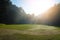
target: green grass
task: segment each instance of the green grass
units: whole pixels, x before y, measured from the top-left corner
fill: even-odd
[[[11,35],[0,35],[0,40],[60,40],[60,34],[58,35],[32,35],[20,34],[15,34]]]
[[[35,29],[35,30],[33,30],[33,32],[37,32],[37,31],[40,32],[41,31],[49,30],[49,29],[57,28],[53,30],[60,30],[60,28],[57,27],[53,27],[53,26],[46,26],[46,25],[37,25],[35,24],[33,25],[33,24],[20,24],[20,25],[5,25],[5,24],[0,24],[0,29],[3,29],[3,30],[0,30],[0,40],[60,40],[60,34],[51,34],[51,35],[30,35],[30,34],[23,34],[23,33],[14,33],[14,34],[9,34],[10,33],[4,30],[4,29],[13,29],[13,30],[20,30],[21,31],[22,30],[32,29],[33,28],[34,29],[35,27],[37,27],[37,26],[41,26],[40,29]],[[42,28],[46,28],[46,29],[42,29]],[[7,34],[4,34],[4,33],[7,33]],[[32,30],[31,31],[32,31]],[[52,30],[51,30],[52,31]],[[11,31],[10,32],[11,32]]]
[[[54,28],[53,26],[49,26],[43,25],[31,24],[22,24],[14,25],[10,25],[0,24],[0,28],[11,29],[23,30],[24,30],[32,28],[39,26],[41,26],[41,28],[45,28],[49,29]],[[60,28],[58,28],[59,29],[60,31]],[[56,26],[56,28],[57,28],[57,27]]]
[[[36,25],[27,24],[15,25],[8,25],[0,24],[0,28],[11,29],[23,30],[25,30],[31,28],[32,28],[32,25],[34,27]]]

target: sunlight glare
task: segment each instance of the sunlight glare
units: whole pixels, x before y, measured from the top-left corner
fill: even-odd
[[[26,8],[28,9],[24,10],[28,13],[26,14],[30,14],[34,13],[35,16],[36,14],[36,16],[40,14],[41,14],[46,11],[55,4],[55,1],[53,0],[26,0]]]

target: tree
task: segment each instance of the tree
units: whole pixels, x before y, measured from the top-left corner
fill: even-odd
[[[45,12],[41,17],[42,18],[37,19],[39,20],[39,19],[41,20],[37,22],[41,22],[41,24],[45,24],[55,26],[60,26],[60,4],[57,4],[55,5],[49,9],[47,9],[49,10]]]
[[[18,24],[25,23],[29,23],[27,22],[28,20],[27,21],[28,18],[28,17],[26,13],[25,12],[22,7],[18,8],[17,6],[12,4],[10,0],[0,0],[0,15],[1,19],[0,17],[0,23],[11,24]]]
[[[8,18],[7,14],[8,16],[7,11],[7,6],[11,4],[12,3],[8,0],[0,0],[0,22],[3,23],[8,23],[6,22],[7,20],[7,16]]]

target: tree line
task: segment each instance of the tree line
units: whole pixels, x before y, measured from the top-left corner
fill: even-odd
[[[50,15],[51,13],[52,17],[50,16],[49,17],[52,18],[53,17],[53,19],[49,20],[49,18],[46,19],[45,16],[41,16],[44,17],[44,19],[41,19],[39,15],[37,19],[34,15],[26,14],[26,13],[22,7],[18,7],[15,5],[12,4],[12,2],[10,0],[0,0],[0,23],[4,23],[4,24],[47,24],[48,25],[60,26],[60,4],[55,5],[55,6],[49,9],[48,11],[46,12],[46,14],[49,13],[48,15]],[[57,14],[53,17],[53,14]],[[54,9],[56,10],[54,11]],[[50,11],[52,11],[50,12]],[[56,8],[56,9],[55,8]],[[56,11],[56,12],[55,12]],[[42,21],[43,20],[43,21]],[[44,22],[43,22],[44,21]]]

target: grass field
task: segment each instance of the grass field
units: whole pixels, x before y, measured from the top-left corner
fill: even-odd
[[[24,24],[14,25],[10,25],[0,24],[0,40],[60,40],[60,28],[52,26],[43,25],[31,24]]]

